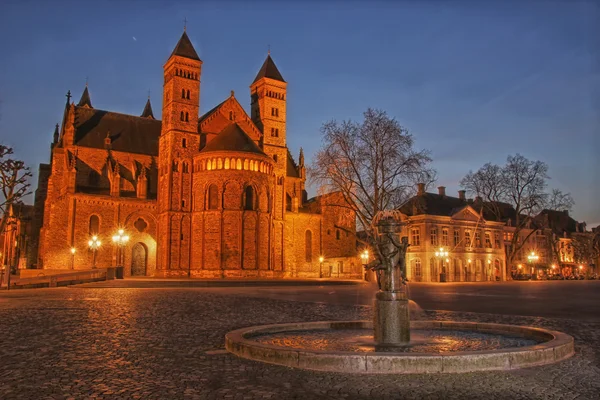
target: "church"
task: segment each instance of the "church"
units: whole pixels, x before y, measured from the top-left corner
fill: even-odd
[[[296,160],[286,145],[287,84],[269,53],[250,86],[250,116],[246,112],[232,91],[221,103],[200,114],[202,62],[185,30],[163,67],[162,120],[155,119],[149,98],[140,116],[129,115],[94,108],[87,84],[78,103],[72,102],[69,91],[61,125],[57,124],[52,143],[49,164],[41,164],[34,213],[42,222],[35,242],[38,268],[49,270],[84,269],[123,265],[126,276],[221,278],[316,278],[323,277],[362,278],[362,267],[356,258],[355,215],[345,206],[340,193],[325,194],[308,200],[305,188],[306,172],[302,148]],[[119,230],[128,240],[119,242],[113,240]]]

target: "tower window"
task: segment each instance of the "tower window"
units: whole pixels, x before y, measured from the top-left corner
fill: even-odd
[[[184,162],[182,165],[182,167],[183,173],[187,173],[189,172],[189,168],[187,163]]]
[[[184,137],[182,140],[182,147],[185,148],[187,147],[187,141]]]
[[[189,115],[187,111],[185,114],[185,121],[188,122],[189,122]]]
[[[278,156],[277,155],[273,155],[273,158],[276,163],[278,160]]]
[[[191,91],[187,90],[187,95],[186,97],[189,101],[190,97],[190,92]]]
[[[277,117],[279,116],[278,111],[278,109],[276,108],[272,108],[272,110],[271,115]]]
[[[183,121],[185,120],[185,116],[183,111],[181,111],[180,116],[180,120]]]
[[[174,161],[172,167],[173,172],[178,172],[178,162]]]
[[[185,89],[182,89],[182,98],[185,99],[186,98],[185,93]]]
[[[271,128],[271,136],[274,137],[279,137],[279,133],[278,128]]]

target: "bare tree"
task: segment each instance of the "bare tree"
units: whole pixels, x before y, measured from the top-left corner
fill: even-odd
[[[389,117],[385,111],[369,108],[364,114],[364,120],[360,122],[350,121],[338,122],[334,120],[326,123],[322,127],[322,146],[308,171],[311,181],[318,184],[325,191],[335,191],[341,193],[347,206],[356,214],[359,225],[367,234],[367,243],[375,245],[372,221],[380,211],[396,209],[414,194],[417,181],[430,184],[435,181],[435,171],[430,167],[431,159],[427,150],[415,150],[413,136],[393,118]]]
[[[29,168],[25,166],[24,162],[13,158],[13,149],[7,146],[0,144],[0,233],[6,234],[12,216],[13,206],[21,202],[22,198],[29,194],[29,179],[32,175]],[[10,264],[7,273],[7,281],[10,282]]]
[[[550,193],[547,192],[548,170],[547,164],[541,161],[532,161],[519,154],[508,157],[505,165],[501,166],[489,163],[483,166],[475,172],[471,171],[461,180],[460,185],[470,193],[481,197],[484,201],[482,206],[494,215],[498,221],[510,221],[514,229],[511,245],[507,247],[507,260],[510,266],[518,253],[536,231],[538,226],[533,223],[533,218],[544,209],[559,210],[568,210],[572,208],[574,202],[570,195],[555,189]],[[507,205],[515,210],[513,215],[507,215]]]

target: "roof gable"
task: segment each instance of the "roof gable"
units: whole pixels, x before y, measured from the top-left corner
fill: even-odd
[[[471,206],[467,205],[463,207],[455,210],[451,217],[455,220],[461,220],[474,221],[483,220],[477,211],[471,207]]]
[[[248,116],[243,108],[232,93],[231,96],[203,115],[199,121],[199,132],[206,133],[218,134],[229,125],[233,122],[237,123],[246,134],[254,141],[259,141],[262,135],[260,131]]]

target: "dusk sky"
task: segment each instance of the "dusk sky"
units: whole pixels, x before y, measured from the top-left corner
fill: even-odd
[[[439,175],[437,185],[444,185],[448,194],[456,195],[461,177],[487,162],[503,163],[508,155],[519,152],[529,158],[542,160],[550,164],[550,185],[571,193],[575,199],[574,218],[587,221],[589,227],[600,224],[600,9],[599,2],[503,1],[392,2],[330,1],[241,2],[81,1],[0,1],[0,141],[15,147],[16,154],[32,167],[36,185],[38,163],[49,161],[49,148],[55,124],[60,122],[69,88],[78,102],[87,78],[94,108],[140,115],[150,90],[155,117],[161,118],[162,67],[182,33],[185,17],[189,36],[204,63],[202,68],[200,114],[204,113],[229,96],[231,89],[249,113],[249,86],[266,57],[269,44],[273,58],[288,85],[288,145],[296,158],[302,145],[309,162],[320,144],[320,125],[331,119],[360,119],[368,106],[385,110],[415,135],[417,147],[430,149]]]

